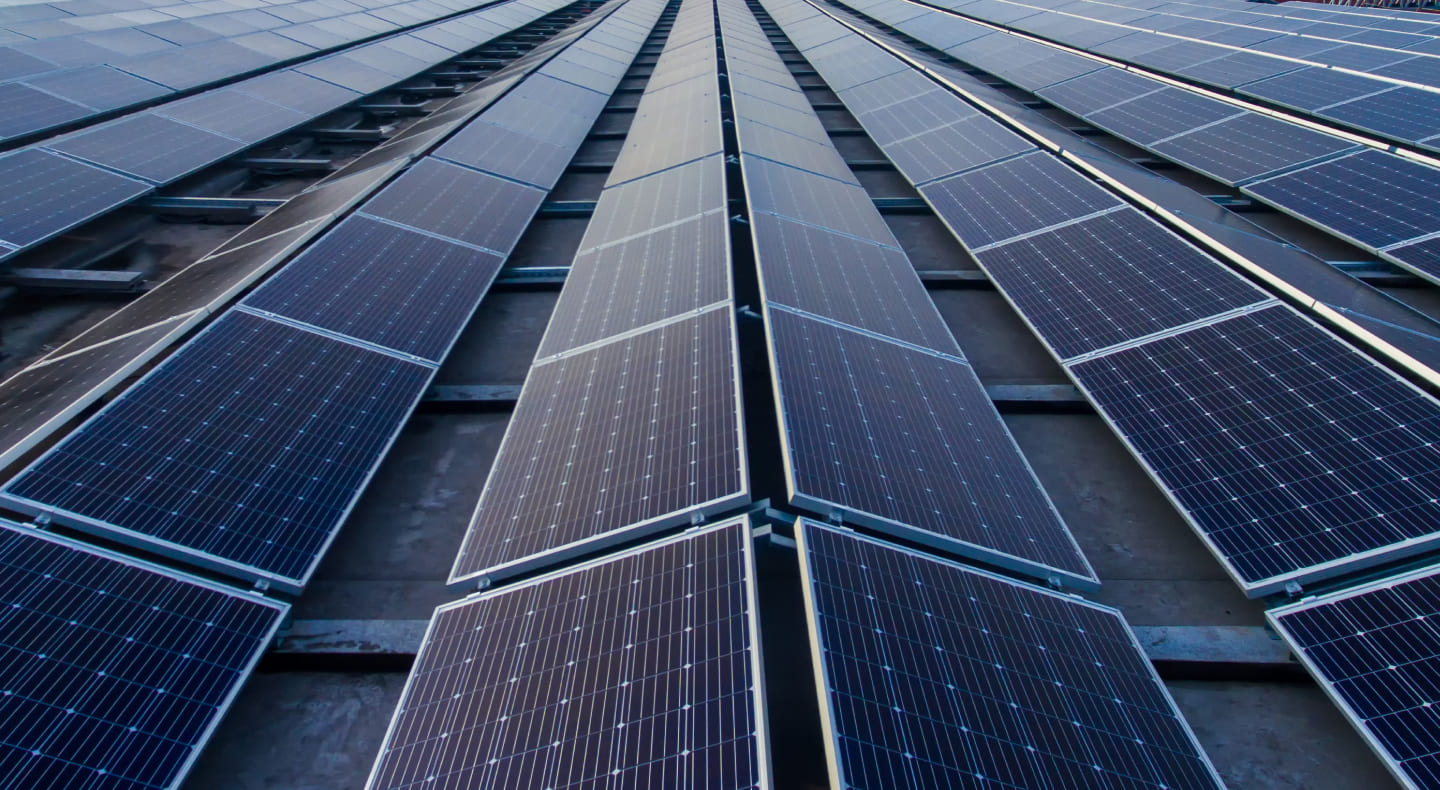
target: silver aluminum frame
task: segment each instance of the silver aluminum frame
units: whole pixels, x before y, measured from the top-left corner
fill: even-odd
[[[433,635],[440,613],[511,593],[569,575],[583,572],[605,564],[739,525],[746,533],[744,544],[747,601],[749,616],[751,666],[755,679],[754,689],[755,733],[757,748],[757,769],[760,790],[769,790],[773,786],[769,758],[769,733],[766,714],[761,638],[756,585],[754,537],[748,515],[740,515],[716,523],[695,528],[619,552],[594,558],[579,564],[555,570],[505,587],[473,593],[462,599],[438,606],[427,626],[414,666],[420,666]],[[401,706],[413,692],[416,676],[412,668],[392,714],[375,761],[366,781],[366,790],[382,790],[374,785],[376,776],[400,718]]]
[[[186,777],[238,696],[244,685],[275,638],[290,610],[290,605],[282,601],[251,594],[195,576],[80,542],[0,518],[0,530],[7,530],[49,542],[189,584],[223,593],[273,609],[275,613],[274,620],[261,644],[244,667],[237,672],[238,679],[218,706],[214,715],[183,763],[179,767],[172,782],[167,786],[168,790],[180,790]]]
[[[1403,769],[1400,764],[1383,746],[1364,723],[1365,719],[1343,699],[1331,681],[1314,663],[1307,651],[1301,648],[1294,634],[1286,627],[1282,618],[1298,612],[1330,605],[1342,600],[1405,584],[1423,578],[1440,574],[1440,562],[1428,566],[1380,579],[1355,587],[1317,596],[1308,597],[1298,602],[1266,610],[1265,615],[1270,625],[1285,641],[1290,650],[1390,772],[1408,790],[1423,790]]]
[[[1003,576],[947,559],[906,548],[843,528],[828,526],[801,516],[796,523],[795,531],[812,653],[816,674],[817,692],[821,697],[822,724],[825,733],[827,758],[831,764],[832,787],[836,790],[847,788],[839,765],[833,699],[829,691],[828,675],[825,668],[823,638],[818,622],[814,588],[816,580],[809,562],[806,535],[810,530],[820,529],[849,537],[1012,586],[1028,592],[1045,595],[1069,605],[1084,607],[1113,616],[1123,625],[1136,655],[1147,668],[1154,687],[1164,696],[1173,717],[1181,726],[1196,754],[1207,769],[1217,788],[1224,788],[1225,784],[1158,673],[1139,640],[1119,609]]]

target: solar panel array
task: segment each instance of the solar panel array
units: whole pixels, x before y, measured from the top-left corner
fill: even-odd
[[[1353,588],[1318,596],[1267,611],[1269,621],[1317,681],[1404,786],[1416,790],[1433,787],[1440,782],[1440,699],[1435,686],[1440,654],[1440,568],[1431,566]]]
[[[740,3],[721,3],[720,16],[743,174],[746,181],[755,253],[766,303],[767,326],[791,503],[807,510],[924,542],[1043,578],[1055,578],[1079,587],[1095,587],[1095,575],[1034,476],[884,220],[828,139],[807,99],[747,9]],[[894,84],[885,95],[907,109],[912,128],[892,133],[891,139],[913,139],[950,125],[946,102],[931,102],[922,111]],[[843,78],[863,79],[864,50],[824,45],[815,50],[815,62],[842,69]],[[793,121],[789,132],[767,125],[778,107]],[[768,141],[776,136],[794,137],[805,145],[775,146]],[[763,81],[765,97],[747,91]],[[753,129],[769,129],[772,137],[755,135]]]
[[[1386,151],[1363,148],[1350,140],[1163,83],[1136,72],[1113,67],[1081,70],[1079,63],[1099,66],[1099,62],[900,0],[883,0],[855,8],[882,22],[889,9],[919,9],[899,29],[955,57],[1027,89],[1091,123],[1159,155],[1229,185],[1432,280],[1440,281],[1440,266],[1419,248],[1440,230],[1433,199],[1440,168]],[[1238,90],[1306,112],[1327,104],[1335,91],[1350,90],[1360,99],[1342,104],[1344,118],[1316,114],[1323,121],[1396,117],[1396,123],[1434,123],[1433,107],[1440,107],[1440,81],[1434,93],[1391,85],[1327,68],[1308,67],[1248,84]],[[983,0],[954,7],[958,12],[994,22],[990,8],[1030,8],[1036,14],[1003,23],[1059,42],[1080,46],[1066,37],[1074,29],[1084,29],[1084,18],[1046,13],[1039,5],[1022,5],[1003,0]],[[1090,48],[1096,53],[1183,76],[1195,76],[1190,71],[1161,68],[1154,62],[1157,33],[1136,32]],[[1213,57],[1190,53],[1208,65],[1240,57],[1261,58],[1248,52]],[[956,24],[978,35],[952,45]],[[893,160],[902,167],[907,154],[897,150]],[[1203,42],[1184,41],[1185,47],[1214,47]],[[1055,70],[1057,60],[1076,68]],[[1394,104],[1389,108],[1373,106],[1383,99]],[[1440,126],[1426,133],[1440,139]]]
[[[15,508],[244,578],[264,580],[293,593],[301,589],[547,192],[445,160],[437,153],[418,162],[313,243],[256,291],[6,485],[3,496]],[[516,103],[559,85],[596,97],[588,102],[572,92],[566,114],[588,113],[587,123],[556,143],[574,153],[608,95],[534,73],[474,118],[471,125],[507,123]],[[647,31],[658,13],[652,4],[611,13],[588,29],[620,36],[634,55],[646,35],[625,21],[638,21]],[[447,213],[432,208],[463,202],[467,211]],[[565,62],[568,49],[550,59],[528,64]]]
[[[417,787],[689,787],[701,790],[737,790],[770,787],[756,605],[754,558],[748,520],[742,517],[439,607],[435,613],[367,785],[372,790]]]
[[[804,589],[830,767],[835,786],[848,788],[997,787],[1154,787],[1192,790],[1224,787],[1119,611],[802,519],[797,529]]]
[[[1052,352],[1249,595],[1265,595],[1296,582],[1331,577],[1431,543],[1440,495],[1439,402],[1266,295],[1133,208],[1101,209],[1099,199],[1080,201],[1081,185],[1099,191],[1072,171],[1070,189],[1035,177],[963,181],[964,188],[942,189],[965,174],[921,188],[922,194]],[[846,35],[802,51],[827,80],[833,64],[821,50],[880,49],[827,17],[785,11],[793,2],[766,4],[785,30],[820,40],[839,28]],[[871,73],[891,81],[884,92],[839,89],[838,96],[868,130],[901,95],[889,65],[877,65]],[[1024,207],[991,219],[992,205]],[[1038,152],[1001,162],[997,167],[1048,154]],[[861,63],[872,56],[850,51],[848,60]]]
[[[336,55],[255,77],[52,139],[0,157],[0,176],[9,187],[0,198],[0,260],[25,250],[275,135],[309,122],[365,95],[400,82],[569,4],[563,0],[518,0],[460,16],[432,27],[466,30],[469,37],[454,50],[424,41],[424,29],[356,47]],[[374,52],[388,53],[377,68],[365,64]],[[374,79],[359,82],[348,75],[373,71]]]
[[[451,573],[452,585],[500,578],[725,510],[748,496],[731,283],[722,132],[715,62],[713,10],[702,0],[683,2],[636,111],[633,125],[582,240]]]
[[[0,719],[7,723],[0,745],[0,784],[8,788],[62,788],[101,787],[129,790],[177,787],[288,613],[289,605],[237,591],[0,520]]]

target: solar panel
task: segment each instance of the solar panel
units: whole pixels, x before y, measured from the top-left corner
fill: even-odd
[[[1433,92],[1406,87],[1399,88],[1363,97],[1319,111],[1317,115],[1407,142],[1416,142],[1440,135],[1440,96]]]
[[[654,543],[615,556],[437,608],[367,785],[372,790],[418,787],[686,787],[720,790],[769,787],[753,555],[747,521],[742,518]]]
[[[1397,247],[1387,251],[1388,256],[1398,259],[1404,264],[1417,270],[1427,276],[1434,278],[1440,278],[1440,237],[1435,237]]]
[[[9,523],[0,521],[0,667],[0,716],[8,725],[0,753],[0,782],[9,787],[102,787],[126,789],[177,787],[276,632],[289,606]]]
[[[1119,200],[1080,174],[1049,155],[1037,152],[990,165],[921,187],[920,191],[961,240],[970,248],[978,248],[1122,205]]]
[[[31,78],[26,84],[68,100],[82,104],[94,110],[101,111],[119,108],[160,97],[168,93],[165,88],[106,66],[93,66]]]
[[[707,80],[697,80],[645,95],[640,103],[626,139],[606,184],[613,184],[637,178],[684,163],[721,152],[723,147],[718,84]]]
[[[1082,75],[1096,71],[1104,67],[1101,63],[1091,59],[1065,52],[1055,53],[1011,70],[1004,78],[1020,87],[1032,91]]]
[[[1435,57],[1416,57],[1400,61],[1394,57],[1402,53],[1386,52],[1382,50],[1368,50],[1365,54],[1380,53],[1388,57],[1365,58],[1369,65],[1353,66],[1377,75],[1432,86],[1440,85],[1440,65]],[[1380,61],[1391,61],[1382,67],[1372,67]],[[1331,51],[1324,54],[1329,57]]]
[[[1119,136],[1143,145],[1184,133],[1214,122],[1244,114],[1240,108],[1208,97],[1180,89],[1167,87],[1103,111],[1087,114],[1087,120]]]
[[[1153,80],[1116,68],[1107,68],[1038,90],[1037,95],[1052,103],[1077,115],[1085,116],[1111,106],[1161,89],[1162,85]]]
[[[718,512],[747,496],[732,309],[722,307],[534,366],[529,375],[451,574],[451,583],[515,573],[690,520],[693,513]]]
[[[1440,170],[1381,151],[1367,150],[1246,186],[1244,191],[1291,213],[1372,247],[1382,247],[1440,231]]]
[[[969,118],[977,117],[978,112],[957,97],[933,91],[897,101],[888,101],[878,107],[880,100],[867,101],[852,91],[844,94],[841,98],[877,144],[884,145]],[[764,114],[759,119],[766,120]]]
[[[1434,521],[1440,514],[1440,409],[1434,401],[1284,306],[1273,306],[1069,366],[1073,375],[1176,501],[1229,570],[1252,597],[1280,590],[1288,582],[1324,578],[1380,559],[1403,546],[1407,552],[1434,538]]]
[[[581,245],[582,250],[613,242],[710,211],[726,208],[725,175],[722,157],[716,156],[658,173],[645,178],[610,187],[605,191],[615,196],[598,203]]]
[[[0,240],[21,248],[43,241],[152,190],[147,184],[48,153],[31,149],[0,156],[0,182],[7,186],[0,196]]]
[[[361,209],[364,213],[501,254],[508,254],[525,230],[545,197],[546,192],[463,167],[428,158],[420,161],[363,205]]]
[[[923,133],[912,138],[885,145],[885,153],[912,183],[920,185],[1034,149],[1033,145],[989,117],[977,115],[949,126]]]
[[[372,93],[388,87],[398,81],[396,76],[363,64],[344,55],[339,55],[295,66],[293,70],[363,94]],[[289,35],[291,31],[285,30],[282,34]]]
[[[283,70],[237,83],[234,90],[313,116],[318,116],[342,106],[360,97],[356,92],[295,71]]]
[[[933,101],[945,95],[933,82],[912,69],[872,81],[837,93],[848,106],[856,108],[856,114],[878,110],[891,105],[929,95]],[[953,105],[958,103],[945,101]]]
[[[6,485],[2,498],[19,512],[49,514],[55,521],[243,578],[265,579],[285,591],[299,592],[429,379],[430,368],[240,312],[230,312]]]
[[[1346,590],[1311,598],[1267,612],[1267,618],[1312,675],[1406,788],[1433,787],[1440,776],[1440,715],[1435,680],[1440,663],[1440,635],[1435,624],[1440,618],[1440,569],[1432,566]]]
[[[958,356],[961,352],[915,273],[909,258],[900,250],[759,213],[752,218],[756,257],[759,264],[765,300],[896,339]]]
[[[20,83],[0,84],[0,139],[15,137],[28,134],[79,119],[92,113],[88,107],[54,96]]]
[[[729,221],[724,211],[717,210],[626,240],[577,254],[536,357],[542,358],[705,307],[730,298],[729,261]]]
[[[867,192],[862,187],[762,159],[750,158],[744,163],[746,187],[751,211],[773,214],[892,246],[899,247],[885,222],[876,210]]]
[[[1042,578],[1056,577],[1080,587],[1096,587],[1095,575],[1022,456],[971,368],[960,361],[900,345],[783,310],[767,310],[774,371],[783,425],[791,503],[800,508],[870,527]]]
[[[310,119],[308,115],[235,90],[221,90],[206,93],[176,102],[167,103],[156,110],[157,114],[248,143],[258,142],[290,129]]]
[[[743,154],[761,157],[851,184],[860,183],[829,140],[815,141],[779,130],[760,122],[742,118],[736,125],[740,149]]]
[[[1373,79],[1316,67],[1310,67],[1283,75],[1238,87],[1238,92],[1302,110],[1310,111],[1363,96],[1384,88]]]
[[[89,131],[48,143],[46,147],[159,184],[164,184],[214,163],[245,148],[247,144],[149,113],[140,113]]]
[[[1304,128],[1289,122],[1247,111],[1238,117],[1153,145],[1153,151],[1230,185],[1358,148],[1355,143],[1336,136]]]
[[[839,788],[1016,787],[1212,789],[1224,786],[1119,611],[801,519],[797,530],[808,626],[816,651],[816,679],[832,782]]]
[[[443,358],[488,289],[503,262],[503,255],[471,248],[363,216],[351,216],[320,239],[242,303],[250,309],[276,315],[436,363]]]
[[[1017,240],[977,254],[982,267],[1061,359],[1069,358],[1265,300],[1269,297],[1135,210],[1127,209]]]

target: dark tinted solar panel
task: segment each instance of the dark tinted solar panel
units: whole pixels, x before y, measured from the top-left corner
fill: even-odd
[[[1339,708],[1408,788],[1434,787],[1440,776],[1440,696],[1434,682],[1440,671],[1440,570],[1434,566],[1350,590],[1321,596],[1266,612],[1268,619]]]
[[[127,375],[139,367],[151,353],[183,327],[180,322],[172,321],[147,328],[140,328],[130,335],[87,351],[77,347],[67,356],[37,363],[7,378],[0,385],[0,464],[9,464],[119,383]]]
[[[1407,541],[1433,540],[1440,494],[1440,406],[1381,367],[1286,308],[1276,306],[1073,365],[1071,372],[1194,522],[1201,533],[1251,595],[1268,594],[1287,582],[1338,574],[1346,563],[1364,562]]]
[[[0,182],[6,185],[0,196],[0,239],[17,247],[25,247],[51,237],[153,190],[147,184],[37,150],[24,150],[0,158]]]
[[[247,144],[168,119],[146,113],[141,113],[71,137],[48,143],[46,147],[160,184],[165,184],[218,161],[245,148]]]
[[[792,504],[823,515],[840,514],[845,521],[869,526],[1043,578],[1062,576],[1072,583],[1095,587],[1094,574],[1015,444],[974,373],[965,363],[919,351],[781,310],[770,309],[768,326],[785,440]]]
[[[0,84],[0,139],[25,135],[79,119],[92,114],[88,107],[54,96],[20,83]]]
[[[431,623],[369,780],[370,790],[423,787],[566,787],[752,789],[769,788],[749,524],[741,519],[438,608]]]
[[[398,81],[397,77],[353,60],[343,55],[296,66],[294,70],[354,91],[365,94],[376,92]]]
[[[1300,64],[1254,53],[1240,52],[1211,60],[1179,70],[1180,75],[1221,88],[1228,88],[1300,69]]]
[[[989,275],[1061,359],[1076,356],[1265,300],[1267,296],[1153,221],[1130,209],[1084,221],[987,250],[977,256]]]
[[[744,161],[744,172],[750,207],[753,211],[769,213],[893,246],[899,246],[865,190],[861,187],[761,159],[749,158]]]
[[[1440,236],[1398,247],[1387,251],[1389,255],[1433,279],[1440,279]]]
[[[714,211],[659,230],[576,255],[537,356],[544,357],[698,309],[730,297],[728,219],[724,211]]]
[[[1040,787],[1217,790],[1224,787],[1119,611],[802,520],[798,529],[807,617],[818,657],[816,672],[832,779],[839,788]]]
[[[85,68],[32,78],[28,84],[71,101],[77,102],[98,111],[110,110],[159,97],[168,93],[167,89],[160,86],[106,66],[94,66]]]
[[[1386,86],[1375,80],[1322,68],[1313,67],[1246,85],[1236,90],[1241,93],[1265,99],[1302,110],[1314,110],[1381,90]]]
[[[545,196],[545,192],[463,167],[432,159],[423,159],[362,206],[362,212],[507,255],[525,229]]]
[[[885,153],[913,184],[921,184],[1034,149],[1030,143],[987,116],[976,115],[960,122],[884,146]]]
[[[1165,88],[1158,91],[1100,112],[1086,115],[1087,120],[1121,137],[1145,145],[1227,118],[1242,114],[1244,110],[1214,99],[1177,88]]]
[[[685,83],[660,92],[645,95],[638,108],[628,134],[608,180],[612,184],[641,177],[676,165],[720,152],[723,148],[723,134],[720,122],[719,86],[707,80]]]
[[[1156,152],[1228,184],[1233,184],[1357,148],[1357,144],[1344,139],[1256,113],[1246,112],[1241,116],[1153,145]]]
[[[1085,75],[1037,91],[1038,95],[1055,105],[1082,116],[1162,88],[1158,82],[1116,68],[1108,68]]]
[[[1440,96],[1433,92],[1405,87],[1401,87],[1327,108],[1316,114],[1402,141],[1415,142],[1440,135]]]
[[[1006,79],[1021,87],[1032,91],[1085,74],[1090,73],[1104,67],[1101,62],[1064,52],[1058,52],[1016,68],[1006,75]]]
[[[311,115],[320,115],[357,99],[361,95],[356,92],[298,72],[286,70],[244,81],[236,85],[236,90]]]
[[[752,218],[756,256],[761,272],[765,299],[866,330],[958,356],[960,350],[915,273],[913,265],[902,251],[759,213]]]
[[[829,140],[819,142],[788,133],[755,121],[743,120],[736,124],[741,151],[748,155],[758,156],[852,184],[859,183],[854,175]]]
[[[825,142],[830,139],[822,123],[808,105],[791,108],[741,95],[743,96],[732,96],[733,108],[737,117],[747,120],[757,121],[785,132],[817,142]]]
[[[502,127],[478,121],[469,124],[435,151],[435,156],[481,169],[548,189],[554,186],[573,156],[575,145],[557,145]]]
[[[532,368],[452,572],[451,582],[518,571],[689,520],[692,513],[724,508],[747,496],[731,308],[724,307]]]
[[[194,47],[128,59],[118,63],[117,67],[136,76],[164,85],[175,90],[186,90],[231,77],[234,73],[234,68],[217,60],[205,59]]]
[[[247,578],[267,578],[292,593],[300,590],[429,379],[429,368],[240,312],[232,311],[7,485],[4,496],[23,512],[51,512],[56,521]]]
[[[1416,57],[1379,68],[1363,69],[1375,74],[1430,86],[1440,86],[1440,59],[1433,57]],[[1385,52],[1385,56],[1401,54]],[[1370,50],[1370,52],[1384,52],[1379,50]]]
[[[176,787],[272,639],[288,606],[0,521],[0,689],[0,717],[9,724],[0,751],[0,783],[7,787],[56,788],[102,787],[123,790]]]
[[[1245,191],[1295,214],[1370,246],[1381,247],[1440,231],[1440,170],[1384,152],[1368,150],[1247,186]]]
[[[158,114],[248,143],[254,143],[288,130],[308,120],[310,116],[234,90],[221,90],[206,93],[177,102],[171,102],[155,110]]]
[[[877,109],[871,109],[863,102],[850,97],[854,95],[847,92],[845,102],[876,143],[883,146],[893,142],[977,116],[978,112],[957,97],[936,92],[924,93],[909,99],[891,102]]]
[[[920,190],[941,217],[967,246],[974,249],[1122,205],[1118,199],[1050,155],[1038,152],[978,169],[924,187]]]
[[[442,359],[490,286],[504,257],[361,216],[348,218],[290,263],[243,303],[249,308],[274,314],[383,347],[437,362]]]
[[[581,245],[582,250],[619,240],[706,212],[726,207],[725,177],[723,161],[717,156],[606,189],[615,197],[599,201]]]
[[[0,47],[0,80],[15,80],[55,69],[56,65],[41,59],[9,47]]]
[[[915,71],[907,70],[843,91],[839,94],[848,106],[855,108],[855,113],[871,112],[900,102],[917,98],[926,95],[931,95],[931,99],[940,100],[946,94],[938,89],[934,82]]]

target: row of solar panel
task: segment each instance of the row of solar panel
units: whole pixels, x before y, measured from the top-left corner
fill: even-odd
[[[367,785],[386,790],[433,783],[439,786],[585,786],[602,783],[636,787],[771,788],[767,714],[756,603],[755,551],[747,519],[743,517],[437,608]],[[797,525],[809,633],[820,661],[815,674],[833,783],[838,787],[947,787],[982,781],[1027,788],[1069,776],[1066,787],[1155,786],[1194,790],[1223,786],[1118,611],[803,520]]]
[[[509,575],[728,508],[746,496],[728,235],[713,13],[707,0],[688,0],[681,5],[636,110],[633,122],[578,250],[451,573],[454,585]]]
[[[1379,254],[1430,279],[1440,280],[1440,212],[1440,169],[1397,154],[1365,148],[1338,137],[1311,130],[1117,68],[1106,67],[1046,85],[1025,77],[1031,61],[1006,54],[989,56],[976,44],[1000,37],[1007,47],[1018,39],[1002,32],[946,48],[947,53],[1033,90],[1047,101],[1160,155],[1230,185],[1238,185],[1250,195]],[[954,36],[945,34],[956,24],[979,27],[935,10],[921,9],[909,20],[910,34],[938,48]],[[913,5],[902,0],[874,0],[863,12],[879,20],[908,14]],[[1083,61],[1081,57],[1058,52],[1055,56]],[[906,153],[899,153],[896,161],[905,162]]]
[[[13,461],[106,391],[230,301],[391,177],[413,157],[471,120],[547,56],[533,51],[500,74],[454,100],[383,145],[357,159],[315,187],[290,200],[197,262],[1,384],[0,464]],[[500,127],[489,127],[493,135],[504,132]]]
[[[431,156],[414,165],[279,271],[269,281],[8,484],[4,496],[22,512],[50,514],[57,521],[136,543],[244,578],[265,579],[290,592],[301,590],[356,499],[547,192]],[[592,93],[537,73],[517,85],[469,124],[494,127],[562,87]],[[653,24],[656,3],[624,7],[592,28],[626,37],[633,57],[646,33],[619,28],[627,20]],[[595,119],[605,95],[562,103]],[[582,140],[568,141],[571,155]]]
[[[268,75],[120,119],[0,157],[0,177],[9,187],[0,199],[0,259],[32,247],[197,170],[210,165],[281,132],[310,121],[369,92],[404,79],[398,75],[386,75],[382,85],[364,79],[353,91],[302,73],[316,63]],[[565,0],[526,0],[526,7],[486,9],[470,15],[489,32],[463,47],[470,48],[567,5]],[[423,65],[428,68],[455,56],[455,52],[435,46],[433,60]],[[516,21],[513,27],[501,25],[492,18],[507,10]]]
[[[921,189],[925,198],[1069,371],[1244,588],[1253,596],[1272,592],[1291,580],[1322,578],[1379,561],[1432,540],[1440,462],[1433,443],[1440,428],[1440,404],[1275,301],[1137,211],[1119,205],[1114,198],[1046,153],[1031,153],[970,171]],[[868,129],[865,84],[837,93]],[[880,92],[893,103],[908,95],[891,76]],[[796,25],[832,28],[839,24],[820,16]],[[918,80],[913,95],[930,90]],[[826,76],[825,60],[811,61]]]
[[[721,24],[756,260],[766,304],[767,330],[791,503],[810,511],[897,534],[1042,578],[1063,578],[1067,585],[1093,589],[1097,579],[1026,463],[887,224],[833,146],[807,98],[747,8],[721,4]],[[833,67],[849,78],[864,80],[865,51],[819,47],[808,50],[827,77]]]
[[[294,6],[271,6],[246,12],[246,31],[220,36],[186,20],[164,23],[165,33],[156,36],[147,24],[130,29],[102,31],[0,47],[0,140],[21,137],[156,100],[297,60],[311,58],[379,36],[476,9],[481,3],[458,0],[415,0],[367,9],[357,6],[328,10],[326,20],[291,23],[278,16]],[[514,3],[483,19],[448,20],[411,33],[356,47],[340,56],[318,59],[301,72],[327,81],[328,92],[308,83],[303,93],[295,87],[301,80],[259,82],[289,99],[308,98],[309,103],[327,105],[346,93],[340,87],[367,93],[395,81],[396,76],[409,77],[448,57],[442,53],[472,49],[474,40],[492,38],[503,26],[523,24],[524,4]],[[271,22],[264,31],[253,28],[257,18]]]
[[[1418,36],[1434,53],[1389,49],[1378,43],[1363,46],[1301,32],[1297,35],[1245,21],[1230,25],[1198,20],[1161,9],[1130,8],[1084,0],[1062,9],[1048,10],[1059,3],[1040,2],[1014,3],[1007,0],[948,0],[939,4],[973,18],[1006,26],[1103,56],[1277,104],[1399,141],[1440,151],[1440,124],[1436,120],[1440,100],[1440,40]],[[960,33],[974,39],[965,44],[966,50],[980,50],[977,65],[990,70],[986,63],[1004,64],[1029,79],[1049,79],[1050,72],[1060,73],[1062,63],[1050,48],[977,26],[964,27],[964,19],[943,22],[948,33]],[[908,11],[892,13],[908,17],[896,26],[914,35],[912,30],[927,29]],[[1361,41],[1368,35],[1389,36],[1402,34],[1361,30],[1347,32],[1348,41]],[[1004,54],[1021,54],[1018,62],[1003,58]],[[1085,59],[1073,57],[1064,67]],[[1425,88],[1398,84],[1416,82]]]

